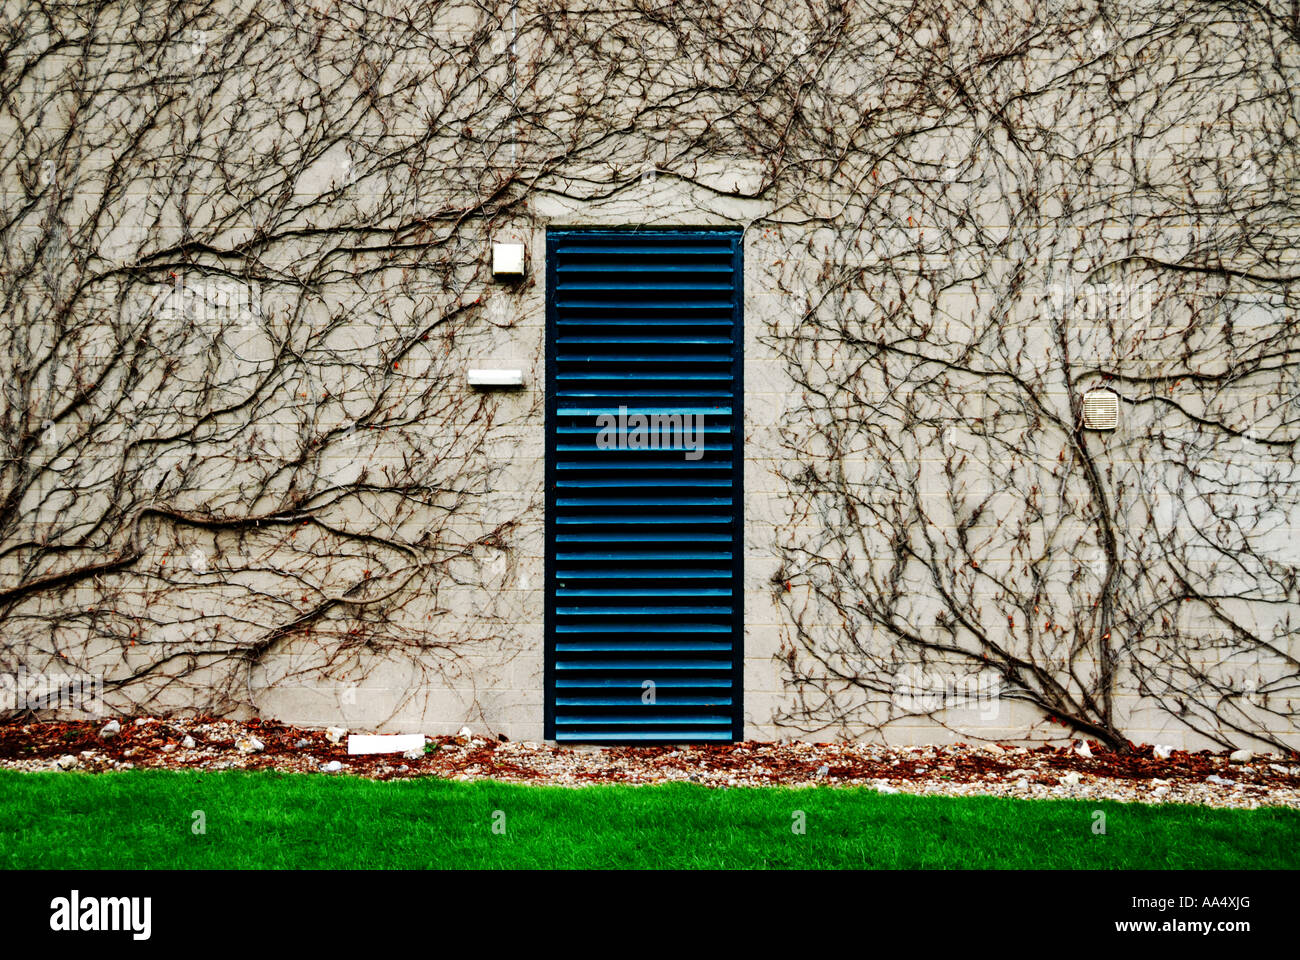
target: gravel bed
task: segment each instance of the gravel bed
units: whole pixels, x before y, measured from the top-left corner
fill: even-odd
[[[895,747],[861,742],[749,741],[728,745],[596,748],[509,741],[464,729],[459,736],[426,736],[424,750],[406,754],[348,755],[346,731],[297,728],[265,720],[239,721],[208,718],[166,719],[144,717],[105,722],[0,724],[0,768],[23,771],[106,771],[132,769],[213,770],[238,769],[353,775],[382,780],[429,776],[462,781],[488,779],[510,782],[578,786],[602,783],[641,784],[691,782],[710,787],[860,785],[891,793],[1093,799],[1248,808],[1277,805],[1300,809],[1300,755],[1259,754],[1174,751],[1159,759],[1151,745],[1139,745],[1126,754],[1110,752],[1094,742],[1032,747],[997,744]]]

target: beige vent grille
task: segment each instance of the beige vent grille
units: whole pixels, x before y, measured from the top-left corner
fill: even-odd
[[[1100,389],[1086,392],[1083,399],[1083,425],[1086,429],[1099,430],[1115,430],[1118,424],[1119,410],[1119,398],[1117,394],[1107,389]]]

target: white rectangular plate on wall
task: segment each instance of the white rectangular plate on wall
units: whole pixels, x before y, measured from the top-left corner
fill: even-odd
[[[519,369],[471,369],[468,373],[469,382],[471,386],[480,387],[492,387],[523,386],[523,371]]]

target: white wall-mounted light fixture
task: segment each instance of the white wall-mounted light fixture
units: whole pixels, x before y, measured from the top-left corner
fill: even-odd
[[[501,387],[519,387],[523,385],[523,373],[522,369],[498,368],[483,368],[481,369],[469,369],[468,376],[470,385],[478,388]]]
[[[522,277],[525,272],[525,246],[521,243],[515,243],[493,242],[492,247],[492,269],[494,277],[507,279]]]
[[[1108,389],[1096,389],[1085,392],[1083,399],[1083,425],[1085,429],[1110,431],[1117,428],[1119,416],[1119,395]]]

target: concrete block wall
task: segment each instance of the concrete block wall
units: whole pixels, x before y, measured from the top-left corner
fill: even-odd
[[[1108,50],[1129,71],[1121,17],[1099,53],[1084,22],[1061,34],[1034,30],[1008,72],[973,70],[965,51],[1003,50],[1006,30],[1039,14],[1014,1],[988,24],[899,1],[887,16],[850,8],[841,46],[830,51],[807,114],[782,115],[792,128],[829,124],[782,161],[741,121],[791,106],[761,99],[730,119],[717,91],[625,131],[631,111],[613,108],[601,150],[564,128],[517,130],[518,81],[558,121],[599,99],[637,104],[708,65],[686,53],[711,26],[683,19],[681,37],[657,25],[640,39],[670,53],[642,92],[623,86],[597,47],[619,23],[607,23],[551,73],[529,77],[530,49],[540,11],[518,4],[522,33],[477,5],[441,5],[418,40],[371,32],[367,52],[339,19],[322,22],[329,63],[316,78],[271,66],[284,52],[270,43],[241,66],[259,82],[221,86],[203,104],[220,142],[249,163],[273,148],[294,152],[312,145],[312,108],[339,122],[347,103],[392,95],[432,65],[418,92],[427,108],[464,79],[466,63],[437,51],[482,34],[493,50],[464,89],[465,130],[494,130],[489,154],[475,133],[446,129],[406,168],[367,172],[335,196],[357,161],[341,139],[279,188],[304,208],[282,223],[257,264],[290,280],[257,291],[268,316],[303,309],[303,350],[305,376],[282,385],[257,420],[260,447],[232,451],[220,439],[240,426],[240,408],[213,417],[212,437],[154,452],[141,477],[150,489],[202,453],[188,483],[168,493],[176,511],[261,506],[283,491],[257,489],[255,461],[291,457],[314,418],[342,428],[365,408],[382,378],[402,378],[396,395],[417,410],[410,423],[325,449],[310,482],[345,484],[426,458],[472,465],[472,492],[441,491],[432,510],[412,510],[376,494],[321,509],[340,530],[390,529],[405,542],[432,528],[447,552],[407,581],[401,605],[376,629],[401,641],[370,646],[332,632],[329,621],[258,660],[238,697],[210,702],[302,724],[438,733],[468,725],[534,741],[543,735],[545,231],[558,227],[739,227],[745,230],[745,727],[748,737],[872,736],[902,742],[1060,736],[1031,705],[1011,698],[954,706],[929,719],[910,716],[886,695],[863,696],[840,722],[790,720],[802,709],[787,657],[797,644],[791,610],[806,609],[813,642],[848,629],[802,580],[782,585],[783,551],[797,543],[832,548],[844,518],[838,503],[820,517],[799,512],[791,481],[810,462],[835,462],[860,496],[914,473],[925,527],[939,539],[957,535],[957,506],[945,476],[949,447],[978,460],[990,450],[970,424],[996,421],[1009,447],[1003,490],[970,467],[966,496],[992,497],[987,515],[969,528],[993,563],[1009,566],[1058,535],[1095,549],[1091,532],[1032,523],[1020,540],[998,528],[1056,468],[1060,438],[1025,419],[1014,384],[978,374],[981,361],[1012,357],[1046,411],[1068,421],[1080,384],[1065,381],[1050,311],[1075,310],[1074,359],[1130,377],[1159,379],[1175,368],[1214,372],[1227,320],[1288,343],[1296,306],[1289,289],[1265,291],[1242,275],[1158,278],[1163,305],[1208,302],[1187,337],[1142,337],[1150,316],[1078,315],[1077,294],[1134,290],[1104,271],[1121,247],[1126,261],[1180,262],[1209,241],[1197,208],[1221,201],[1234,150],[1222,112],[1249,146],[1297,140],[1296,118],[1269,111],[1287,99],[1249,75],[1234,88],[1187,86],[1179,63],[1206,59],[1204,36],[1189,34],[1144,73],[1126,73],[1112,85],[1153,115],[1154,133],[1135,147],[1103,73],[1078,66]],[[344,588],[372,558],[329,539],[244,538],[152,524],[139,578],[118,593],[131,615],[147,610],[159,638],[199,636],[232,608],[217,579],[241,579],[258,553],[257,599],[228,630],[251,642],[307,571],[322,595]],[[782,337],[858,321],[862,351],[871,347],[866,324],[897,303],[911,314],[919,347],[970,343],[947,397],[908,387],[922,415],[959,426],[944,440],[931,425],[894,434],[899,455],[887,461],[866,431],[849,431],[839,451],[815,430],[790,432],[809,412],[796,372],[891,403],[905,363],[858,368],[860,352],[839,347],[782,348]],[[1286,363],[1215,394],[1179,391],[1180,413],[1152,404],[1126,406],[1118,431],[1084,441],[1113,472],[1108,492],[1140,531],[1150,509],[1158,529],[1194,539],[1235,505],[1199,497],[1178,507],[1139,448],[1174,416],[1189,434],[1200,417],[1286,430],[1273,398]],[[146,137],[152,168],[127,184],[108,224],[89,233],[98,262],[129,272],[197,228],[215,248],[244,249],[275,193],[254,182],[186,220],[171,189],[170,145],[195,119],[173,103]],[[1300,654],[1292,628],[1269,614],[1294,604],[1300,510],[1293,473],[1280,475],[1278,508],[1246,532],[1262,559],[1234,568],[1207,551],[1201,568],[1219,604],[1238,598],[1279,649],[1244,658],[1264,689]],[[233,326],[217,304],[205,334],[224,348],[214,366],[181,314],[158,319],[180,374],[146,380],[131,424],[108,423],[98,437],[106,476],[125,437],[186,409],[178,382],[253,383],[282,346],[262,329]],[[405,221],[420,221],[430,252],[395,281],[374,251],[347,261],[336,283],[314,285],[294,272],[321,254],[310,233],[321,224],[386,222],[394,189]],[[729,27],[771,34],[762,63],[784,62],[780,44],[821,51],[836,33],[807,12],[743,6],[719,10]],[[1152,697],[1130,672],[1116,691],[1119,723],[1132,739],[1201,747],[1213,742]],[[980,82],[976,109],[926,102],[923,127],[901,105],[942,56]],[[429,132],[423,114],[410,106],[361,112],[351,146],[395,148]],[[1294,211],[1279,188],[1256,231],[1279,265],[1300,262]],[[1277,471],[1280,463],[1249,437],[1207,445],[1197,470]],[[397,371],[378,369],[411,325],[442,310],[464,312],[455,337],[415,348]],[[487,267],[492,240],[524,241],[530,267],[523,283],[494,282]],[[1186,186],[1183,195],[1110,198],[1133,165]],[[116,156],[108,140],[89,152],[73,192],[84,206],[97,196]],[[53,285],[34,276],[14,297],[10,325],[40,326]],[[147,708],[181,712],[203,701],[203,671],[178,686],[159,685]],[[892,558],[888,535],[863,530],[850,562],[865,580]],[[473,392],[464,375],[480,365],[522,368],[522,390]],[[1047,560],[1049,591],[1060,610],[1086,614],[1067,561]],[[939,612],[932,589],[911,570],[906,606],[914,623]],[[225,130],[217,118],[249,103],[273,122],[255,134]],[[1202,606],[1179,612],[1175,632],[1207,638],[1222,624]],[[7,155],[0,184],[10,208],[27,201],[18,159]],[[313,381],[310,350],[323,344],[354,361]],[[392,54],[372,89],[346,54]],[[1036,92],[1012,118],[987,108],[1015,85]],[[201,297],[236,297],[186,265],[177,270]],[[864,638],[875,654],[926,671],[880,633]],[[101,600],[89,586],[42,609],[83,611]],[[212,566],[208,575],[175,573],[175,559],[198,549]],[[126,280],[104,279],[89,310],[109,311]],[[1256,711],[1273,737],[1300,745],[1293,723]],[[28,222],[3,241],[10,252],[29,249],[42,230]],[[139,107],[116,95],[99,115],[127,125]],[[316,83],[341,79],[336,103],[307,108]],[[1155,563],[1136,533],[1123,546],[1129,568]],[[1293,42],[1273,39],[1282,73],[1300,68]],[[218,182],[223,169],[198,163],[196,191]],[[100,637],[90,663],[110,663],[119,651]],[[1206,645],[1195,664],[1218,668],[1223,654]],[[400,25],[404,4],[368,4]],[[1002,178],[1041,189],[1039,197],[1002,189]],[[22,577],[19,560],[0,556],[0,575]],[[396,577],[402,557],[382,554],[383,575]],[[51,499],[43,530],[58,529],[59,501]],[[19,125],[5,113],[0,132],[17,138]],[[112,335],[83,333],[88,352]],[[871,283],[837,282],[861,269]],[[618,15],[592,9],[587,24]]]

